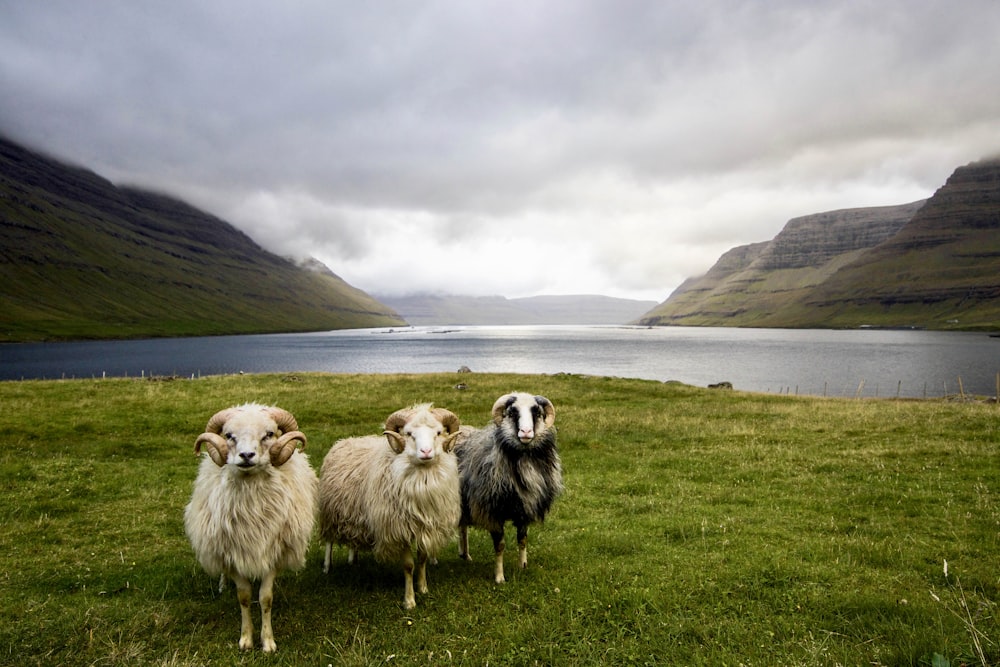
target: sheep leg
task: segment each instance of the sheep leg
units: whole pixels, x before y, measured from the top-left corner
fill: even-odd
[[[273,598],[273,587],[276,571],[272,571],[265,575],[260,584],[259,597],[262,617],[261,622],[261,638],[262,650],[267,653],[274,652],[276,648],[272,627],[271,617]]]
[[[332,550],[332,546],[333,546],[331,542],[327,542],[325,546],[325,552],[323,568],[323,573],[329,573],[330,566],[331,562]]]
[[[426,575],[426,566],[428,562],[428,554],[419,549],[417,553],[416,572],[416,591],[422,594],[426,594],[428,590]]]
[[[468,561],[472,560],[469,552],[468,541],[468,526],[462,525],[459,530],[459,557],[464,560]]]
[[[503,557],[505,548],[504,533],[503,527],[498,531],[490,531],[493,542],[495,554],[495,582],[499,584],[505,582],[503,562]]]
[[[404,608],[408,610],[414,608],[416,605],[413,582],[414,563],[413,554],[408,550],[403,557],[402,561],[404,574]]]
[[[527,544],[528,526],[517,526],[517,539],[519,551],[519,563],[521,568],[523,569],[527,568]]]
[[[252,585],[249,579],[242,575],[236,574],[232,577],[236,586],[238,599],[241,611],[241,633],[238,647],[242,650],[249,650],[253,648],[253,626],[250,609],[252,593]]]

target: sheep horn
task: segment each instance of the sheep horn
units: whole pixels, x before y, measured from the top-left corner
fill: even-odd
[[[267,411],[280,430],[285,433],[296,431],[298,427],[295,417],[288,411],[278,407],[269,407]]]
[[[300,431],[295,430],[284,433],[270,449],[270,461],[273,466],[279,466],[285,463],[292,455],[296,450],[295,441],[301,441],[303,450],[306,446],[306,436]]]
[[[410,414],[410,410],[399,410],[391,414],[385,422],[384,430],[387,431],[399,432],[401,428],[405,425]]]
[[[236,412],[236,408],[228,408],[218,412],[212,416],[208,422],[205,430],[210,433],[221,434],[222,428],[231,416]]]
[[[206,432],[197,437],[194,447],[195,454],[200,454],[202,444],[206,445],[205,449],[213,461],[220,467],[226,464],[228,456],[228,447],[225,439],[221,437],[218,433],[210,432]]]
[[[492,415],[494,423],[500,425],[507,407],[516,400],[516,396],[513,393],[504,395],[497,399],[492,408]]]
[[[448,410],[443,408],[434,408],[431,412],[442,424],[446,429],[449,434],[457,432],[461,426],[459,418],[455,414]]]
[[[544,409],[545,415],[544,424],[545,422],[546,427],[550,427],[554,424],[555,412],[553,404],[545,396],[535,395],[535,401]]]

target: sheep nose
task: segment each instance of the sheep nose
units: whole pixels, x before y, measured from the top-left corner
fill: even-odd
[[[243,463],[248,464],[252,463],[255,456],[255,452],[240,452],[239,455],[243,462]]]

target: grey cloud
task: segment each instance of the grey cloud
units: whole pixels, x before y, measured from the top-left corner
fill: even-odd
[[[664,298],[677,281],[675,266],[710,263],[723,247],[771,237],[788,217],[830,207],[893,203],[892,197],[928,196],[957,165],[997,151],[1000,109],[993,79],[1000,66],[1000,5],[990,0],[861,2],[642,1],[462,2],[264,2],[84,3],[55,0],[42,3],[5,3],[0,9],[0,131],[80,163],[115,180],[169,189],[229,218],[263,243],[289,251],[323,249],[328,260],[350,262],[364,280],[379,280],[375,240],[410,227],[445,250],[497,244],[498,229],[554,245],[604,239],[607,225],[626,224],[668,249],[581,246],[571,270],[607,281],[606,292],[634,293],[644,281]],[[505,281],[482,275],[490,288]]]

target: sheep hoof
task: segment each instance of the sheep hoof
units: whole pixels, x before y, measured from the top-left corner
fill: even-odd
[[[264,643],[262,647],[263,652],[267,653],[271,653],[275,652],[277,648],[276,643],[272,640]]]

